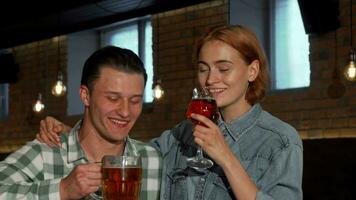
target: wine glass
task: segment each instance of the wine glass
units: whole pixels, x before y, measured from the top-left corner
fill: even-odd
[[[209,91],[205,88],[194,88],[192,98],[189,104],[188,109],[186,113],[186,117],[191,120],[193,124],[205,126],[204,124],[198,121],[191,118],[191,114],[193,113],[202,115],[208,118],[213,121],[214,121],[214,117],[217,111],[217,105],[215,100],[211,95]],[[187,159],[187,164],[188,166],[198,170],[201,169],[205,169],[209,168],[213,166],[213,162],[209,159],[208,159],[203,156],[203,152],[201,146],[198,146],[196,156],[188,158]]]

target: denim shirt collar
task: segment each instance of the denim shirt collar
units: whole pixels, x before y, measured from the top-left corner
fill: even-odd
[[[233,140],[236,141],[245,133],[257,123],[257,120],[259,116],[262,111],[260,104],[254,104],[248,112],[241,116],[232,120],[231,122],[225,122],[220,118],[218,121],[218,126],[223,130],[225,129]]]

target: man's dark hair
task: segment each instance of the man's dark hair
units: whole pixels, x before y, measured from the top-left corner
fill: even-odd
[[[86,85],[91,92],[93,88],[94,81],[100,77],[100,70],[104,67],[108,67],[122,72],[131,73],[142,74],[144,77],[144,82],[146,85],[147,77],[146,71],[142,62],[138,56],[133,52],[131,50],[117,47],[113,46],[107,46],[100,49],[93,53],[86,61],[83,68],[82,74],[81,85]]]

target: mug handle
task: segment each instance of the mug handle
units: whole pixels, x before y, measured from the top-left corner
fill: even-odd
[[[90,194],[85,197],[85,200],[103,200],[104,198],[102,195],[102,187],[98,187],[100,188],[95,192],[90,193]]]

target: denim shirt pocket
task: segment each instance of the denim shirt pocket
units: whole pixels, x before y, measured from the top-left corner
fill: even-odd
[[[187,187],[186,180],[188,175],[184,169],[176,169],[169,173],[167,173],[168,180],[167,182],[169,185],[170,186],[166,186],[166,194],[169,194],[170,197],[167,199],[174,199],[185,200],[188,198],[187,195],[187,190],[186,185]]]
[[[250,178],[256,185],[257,183],[258,178],[260,173],[258,172],[261,170],[257,168],[259,168],[258,164],[259,162],[257,157],[252,158],[250,157],[245,157],[240,161]]]
[[[230,200],[235,199],[234,196],[233,192],[232,192],[230,184],[228,182],[226,177],[224,176],[216,176],[213,182],[214,186],[214,188],[207,199],[208,200]]]
[[[252,158],[246,159],[248,160],[242,160],[241,162],[245,169],[248,174],[253,182],[259,187],[261,186],[259,182],[264,175],[269,165],[269,160],[263,156],[261,155],[257,155]]]

